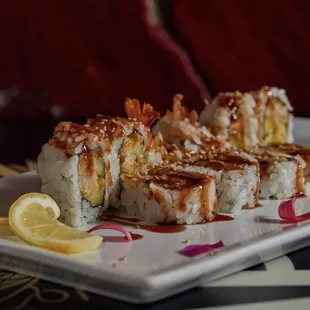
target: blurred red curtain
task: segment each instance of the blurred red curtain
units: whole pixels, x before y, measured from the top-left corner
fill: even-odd
[[[172,96],[179,92],[183,93],[190,108],[201,109],[203,100],[218,92],[238,89],[244,91],[254,89],[267,84],[286,88],[298,115],[310,116],[308,83],[310,75],[309,53],[310,47],[308,36],[310,25],[309,13],[310,1],[277,0],[261,1],[233,0],[171,0],[171,13],[167,16],[172,26],[173,38],[163,31],[152,7],[153,1],[99,0],[57,0],[51,1],[29,0],[13,0],[2,3],[0,14],[0,35],[1,39],[0,58],[0,90],[18,88],[19,94],[8,106],[1,110],[1,115],[45,116],[53,112],[63,117],[84,117],[98,113],[124,115],[123,102],[127,96],[150,102],[162,113],[171,106]]]

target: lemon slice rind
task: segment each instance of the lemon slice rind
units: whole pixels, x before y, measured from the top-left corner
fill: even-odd
[[[63,253],[68,254],[82,252],[95,249],[99,246],[103,239],[102,237],[90,234],[65,225],[57,220],[60,214],[59,208],[54,200],[47,195],[39,193],[30,193],[22,196],[13,203],[9,211],[9,223],[12,230],[18,237],[27,243],[35,246]],[[40,207],[29,212],[29,210],[33,205],[39,206]],[[24,221],[25,218],[30,219],[30,225]]]

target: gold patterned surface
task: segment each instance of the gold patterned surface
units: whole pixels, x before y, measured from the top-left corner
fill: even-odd
[[[12,310],[29,309],[31,310],[48,308],[49,305],[53,305],[58,309],[63,308],[59,306],[75,303],[79,305],[79,309],[81,309],[81,305],[84,309],[88,309],[87,304],[89,302],[89,298],[88,294],[81,290],[64,287],[40,280],[40,279],[4,270],[0,270],[0,310]],[[70,307],[66,307],[66,309],[71,309],[71,305]]]
[[[25,165],[14,164],[4,165],[1,162],[0,165],[0,177],[4,177],[16,175],[20,173],[28,172],[32,171],[36,171],[37,167],[37,163],[34,161],[27,159],[25,161]]]

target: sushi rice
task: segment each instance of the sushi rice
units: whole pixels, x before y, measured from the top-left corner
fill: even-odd
[[[60,220],[66,224],[75,227],[83,225],[92,220],[96,219],[100,208],[106,210],[110,204],[106,194],[109,190],[106,185],[105,173],[109,170],[104,164],[109,160],[101,152],[107,142],[100,133],[90,132],[87,127],[82,126],[68,122],[69,123],[61,123],[56,127],[54,136],[44,145],[38,158],[38,172],[42,181],[42,192],[51,196],[56,202],[60,209]],[[87,155],[88,167],[85,169],[83,157]],[[93,156],[98,150],[101,155],[97,156]],[[95,158],[98,163],[92,162]],[[87,170],[92,168],[92,172]],[[91,199],[85,199],[86,196]],[[100,161],[101,165],[97,165]],[[93,199],[93,203],[89,202]]]
[[[121,196],[121,201],[129,215],[139,216],[146,220],[158,223],[196,224],[212,220],[215,215],[217,200],[216,189],[214,177],[210,174],[200,175],[202,174],[188,173],[184,172],[180,173],[172,169],[167,169],[164,171],[150,172],[149,177],[124,177],[123,183],[124,187]]]
[[[272,151],[265,151],[261,154],[254,154],[260,165],[260,199],[285,199],[292,198],[293,196],[305,193],[305,182],[303,170],[306,164],[300,156],[293,156],[271,152]]]
[[[211,104],[207,103],[201,113],[199,119],[201,124],[210,127],[212,132],[218,139],[224,140],[229,140],[237,149],[244,148],[246,149],[256,145],[259,142],[257,134],[258,128],[258,122],[255,110],[255,101],[251,94],[247,93],[242,93],[237,91],[235,92],[221,93],[213,100]]]
[[[215,178],[218,202],[217,203],[217,211],[225,213],[235,213],[239,211],[243,208],[254,208],[258,202],[258,193],[260,177],[259,174],[259,166],[257,160],[248,154],[234,151],[236,152],[218,153],[214,153],[195,155],[183,160],[182,162],[172,164],[175,170],[203,175],[211,173]]]
[[[251,92],[256,102],[257,117],[259,122],[259,129],[258,134],[260,143],[293,143],[294,139],[293,134],[293,109],[284,89],[280,89],[275,87],[269,87],[265,86],[258,90]]]

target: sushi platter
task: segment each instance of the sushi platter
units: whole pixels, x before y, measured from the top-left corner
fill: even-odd
[[[310,147],[306,137],[302,136],[310,127],[309,121],[294,119],[293,110],[283,89],[264,87],[257,91],[246,93],[221,93],[210,103],[206,102],[199,115],[196,111],[188,111],[180,94],[173,97],[173,109],[162,116],[149,104],[140,105],[139,100],[126,98],[125,104],[126,118],[97,115],[82,125],[64,121],[57,125],[51,138],[43,145],[36,164],[37,170],[0,179],[0,268],[27,274],[124,301],[135,303],[145,303],[157,301],[197,286],[203,281],[212,281],[306,246],[310,245],[310,198],[308,192],[310,177]]]

